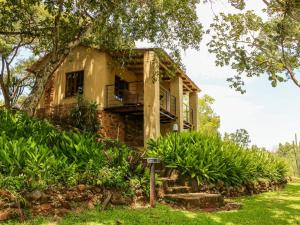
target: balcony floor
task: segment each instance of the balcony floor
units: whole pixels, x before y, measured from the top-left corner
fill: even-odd
[[[143,104],[138,104],[136,105],[128,105],[111,107],[104,109],[107,111],[115,113],[124,114],[139,115],[143,115],[144,111]],[[176,120],[176,115],[175,115],[168,111],[162,108],[160,108],[160,122],[163,123],[170,123]]]

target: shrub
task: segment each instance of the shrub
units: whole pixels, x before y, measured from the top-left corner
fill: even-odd
[[[241,185],[262,178],[266,178],[273,181],[280,181],[285,179],[287,170],[284,162],[273,154],[268,152],[255,149],[247,150],[230,141],[223,141],[220,136],[196,132],[186,132],[188,133],[170,134],[155,141],[151,140],[148,146],[149,150],[148,152],[149,156],[159,157],[169,167],[178,169],[181,173],[196,179],[199,184],[206,183],[213,183],[218,181],[222,181],[229,185]]]
[[[110,141],[96,142],[98,137],[89,133],[84,133],[58,130],[48,122],[30,118],[26,115],[20,112],[13,113],[6,110],[0,110],[0,188],[4,188],[18,190],[25,189],[45,188],[49,185],[75,185],[79,183],[94,184],[99,184],[111,187],[118,187],[126,190],[129,186],[129,181],[132,174],[131,162],[134,155],[134,151],[125,145],[115,141]]]
[[[72,108],[70,116],[71,125],[81,130],[86,131],[92,132],[92,133],[97,131],[99,127],[97,116],[97,106],[96,102],[90,102],[83,97],[84,96],[79,94],[77,97],[77,102],[76,107]]]

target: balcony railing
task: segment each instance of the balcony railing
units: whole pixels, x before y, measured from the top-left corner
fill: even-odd
[[[185,123],[191,125],[193,124],[193,118],[194,120],[193,116],[194,118],[193,114],[194,112],[192,108],[188,105],[184,103],[183,106],[183,118]]]
[[[162,109],[173,114],[174,115],[176,115],[176,97],[170,94],[170,92],[166,89],[164,87],[160,86],[160,105],[161,109]]]
[[[144,103],[144,94],[143,81],[139,81],[137,82],[130,82],[128,83],[128,87],[125,89],[116,89],[115,85],[114,84],[106,86],[106,108],[114,108],[126,106],[132,106],[143,105]],[[170,92],[163,87],[161,85],[160,90],[160,109],[169,112],[175,116],[176,114],[176,97],[170,94]]]
[[[120,90],[116,90],[115,85],[107,85],[106,88],[106,108],[119,107],[123,106],[138,105],[142,105],[144,101],[143,81],[138,81],[136,82],[128,82],[128,87],[125,89]]]

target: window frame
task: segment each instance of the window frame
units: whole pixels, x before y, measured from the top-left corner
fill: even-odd
[[[85,93],[84,92],[84,70],[78,70],[80,71],[75,71],[69,72],[65,74],[65,82],[66,80],[65,89],[65,98],[68,98],[76,96],[78,93],[81,94]],[[78,77],[71,77],[70,79],[70,76],[74,76],[76,73]],[[79,92],[79,90],[81,86],[81,91]],[[68,89],[70,89],[69,84],[71,87],[71,90]],[[71,85],[70,84],[71,82]]]

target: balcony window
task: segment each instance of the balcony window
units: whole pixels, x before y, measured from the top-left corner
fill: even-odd
[[[78,71],[74,72],[66,73],[66,97],[71,97],[76,95],[77,94],[83,94],[84,75],[84,71]]]

